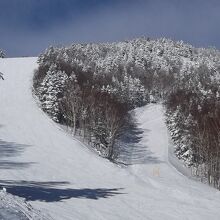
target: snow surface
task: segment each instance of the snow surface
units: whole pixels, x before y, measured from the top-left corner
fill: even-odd
[[[25,202],[23,198],[20,198],[9,194],[2,190],[1,192],[0,190],[0,219],[3,220],[53,220],[48,216],[44,216],[38,211],[32,208],[32,206],[26,202]]]
[[[37,67],[36,58],[16,58],[12,59],[0,59],[0,72],[4,73],[5,80],[0,82],[0,185],[6,187],[9,193],[26,199],[34,208],[39,209],[41,213],[48,214],[55,220],[83,220],[87,219],[94,220],[123,220],[146,219],[161,220],[188,219],[197,220],[220,220],[220,192],[206,185],[188,178],[171,165],[168,158],[168,151],[170,144],[167,130],[164,120],[163,107],[158,104],[152,104],[148,106],[136,109],[137,126],[136,138],[131,149],[131,165],[123,168],[112,163],[98,156],[81,143],[66,133],[46,115],[39,109],[32,95],[32,84],[33,70]],[[138,157],[144,157],[138,161]]]

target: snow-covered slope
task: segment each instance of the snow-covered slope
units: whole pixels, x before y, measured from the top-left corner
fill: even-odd
[[[111,219],[111,220],[158,219],[170,220],[179,219],[205,220],[210,219],[218,220],[220,216],[220,192],[200,183],[191,180],[178,172],[168,161],[168,138],[161,105],[152,105],[140,108],[135,111],[138,122],[137,136],[131,149],[134,160],[130,159],[134,164],[126,168],[121,168],[98,156],[78,141],[72,138],[61,129],[39,109],[32,95],[32,82],[33,70],[37,67],[36,58],[19,58],[17,59],[0,59],[0,72],[4,73],[5,81],[0,81],[0,184],[6,187],[11,194],[25,198],[36,208],[58,220]],[[138,157],[141,158],[138,164]]]
[[[1,192],[0,190],[0,219],[3,220],[53,220],[47,215],[45,215],[40,212],[37,210],[33,209],[33,208],[31,205],[24,201],[24,199],[16,196],[11,195],[2,190]]]

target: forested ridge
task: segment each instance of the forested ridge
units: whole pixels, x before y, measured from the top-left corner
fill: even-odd
[[[162,38],[152,41],[149,37],[116,43],[96,44],[75,44],[71,46],[59,48],[51,47],[41,54],[38,59],[39,67],[35,73],[34,80],[34,88],[44,111],[48,113],[54,121],[71,127],[73,134],[79,135],[104,156],[111,160],[117,158],[117,140],[123,134],[123,130],[130,121],[129,110],[152,102],[162,101],[166,108],[167,123],[175,145],[175,152],[178,158],[184,161],[186,165],[193,167],[195,174],[205,178],[208,182],[220,189],[220,86],[220,54],[218,50],[214,49],[195,48],[191,45]]]

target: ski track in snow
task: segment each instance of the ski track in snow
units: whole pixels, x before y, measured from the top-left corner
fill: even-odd
[[[178,165],[177,161],[169,163],[171,157],[168,151],[170,144],[166,126],[165,126],[162,105],[154,104],[139,108],[135,110],[138,126],[143,132],[138,144],[134,144],[133,151],[138,151],[138,147],[145,148],[149,155],[140,163],[135,163],[127,167],[121,168],[96,155],[78,141],[72,138],[39,109],[32,95],[32,84],[33,70],[37,67],[36,58],[12,58],[10,59],[0,59],[0,72],[4,73],[5,80],[0,82],[0,166],[0,185],[6,187],[10,194],[24,198],[35,208],[43,213],[48,214],[55,220],[146,220],[192,220],[205,220],[209,219],[220,220],[220,192],[208,186],[190,179],[178,172],[170,163]]]

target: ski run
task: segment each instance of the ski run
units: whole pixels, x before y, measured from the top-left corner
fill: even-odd
[[[137,122],[139,135],[138,140],[130,143],[130,166],[122,166],[114,164],[96,154],[79,141],[70,136],[48,117],[39,107],[32,93],[32,81],[34,69],[37,68],[37,58],[12,58],[8,59],[0,59],[0,70],[4,75],[5,80],[0,82],[0,184],[1,188],[6,188],[0,192],[0,219],[13,220],[39,219],[56,220],[167,220],[205,220],[209,219],[220,220],[220,192],[191,178],[189,173],[172,154],[172,147],[164,120],[164,112],[161,104],[152,104],[139,108],[134,111]]]

